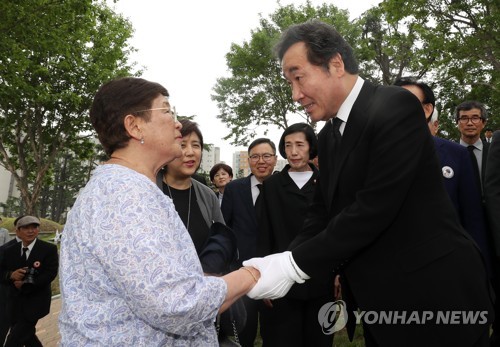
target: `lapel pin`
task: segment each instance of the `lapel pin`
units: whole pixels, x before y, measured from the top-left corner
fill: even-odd
[[[453,177],[454,176],[454,172],[452,168],[448,166],[444,166],[442,169],[442,173],[445,178],[449,179]]]

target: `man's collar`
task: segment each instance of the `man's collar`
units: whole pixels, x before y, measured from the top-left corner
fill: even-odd
[[[252,174],[250,178],[251,182],[251,187],[253,187],[259,184],[261,184],[255,176],[255,175]]]
[[[30,252],[31,252],[31,251],[33,248],[37,240],[37,238],[36,238],[27,246]],[[22,245],[23,249],[25,247],[23,242]]]
[[[354,104],[359,95],[363,85],[365,81],[359,76],[358,76],[355,84],[351,90],[349,94],[340,107],[337,113],[336,117],[344,122],[347,122],[349,115]]]
[[[482,138],[478,138],[478,139],[475,143],[471,144],[477,149],[480,151],[484,150],[483,149],[483,143],[481,139]],[[467,147],[470,145],[461,139],[463,138],[460,138],[460,144]]]

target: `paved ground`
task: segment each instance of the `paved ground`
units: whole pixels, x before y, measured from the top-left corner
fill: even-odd
[[[42,343],[44,347],[56,347],[60,340],[60,336],[58,326],[58,318],[61,307],[61,300],[59,296],[57,296],[52,299],[50,314],[38,321],[36,334]]]

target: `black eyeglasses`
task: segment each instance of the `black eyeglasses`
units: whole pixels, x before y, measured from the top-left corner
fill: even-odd
[[[275,155],[273,154],[266,153],[261,155],[258,154],[254,154],[250,156],[249,157],[250,161],[255,163],[256,162],[257,162],[262,158],[264,162],[270,162]]]
[[[470,121],[474,124],[476,124],[480,123],[483,119],[482,117],[475,116],[471,117],[463,116],[459,118],[458,117],[458,122],[460,122],[462,124],[468,124],[469,120]]]

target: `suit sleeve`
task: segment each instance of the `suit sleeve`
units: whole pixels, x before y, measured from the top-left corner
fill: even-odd
[[[490,144],[485,176],[485,199],[491,233],[493,237],[495,252],[497,256],[500,256],[500,183],[500,131],[495,131],[491,144]]]
[[[368,248],[395,222],[418,172],[422,170],[437,170],[437,160],[433,142],[425,121],[422,108],[413,95],[403,90],[378,93],[367,111],[354,105],[350,118],[356,112],[367,112],[369,119],[360,141],[364,142],[363,149],[355,148],[356,153],[350,152],[351,160],[360,159],[359,166],[346,171],[345,166],[341,168],[340,176],[351,188],[340,187],[339,189],[350,189],[345,195],[339,212],[329,216],[326,227],[322,226],[324,215],[328,215],[325,207],[321,181],[332,177],[322,177],[320,172],[320,185],[315,194],[314,203],[305,225],[304,235],[314,236],[293,249],[293,256],[298,266],[306,273],[312,277],[324,275],[339,267],[345,261],[353,258]],[[355,174],[362,177],[361,181],[353,183],[351,177]]]

